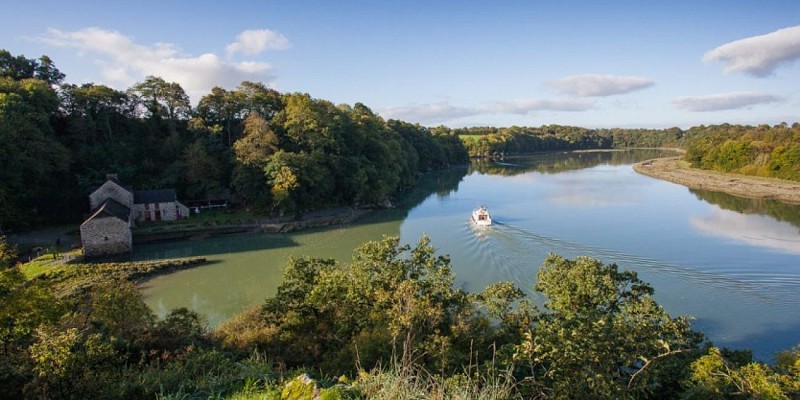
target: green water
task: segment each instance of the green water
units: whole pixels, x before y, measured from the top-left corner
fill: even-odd
[[[718,193],[698,191],[636,174],[630,164],[664,154],[657,151],[553,153],[509,159],[502,162],[483,162],[425,176],[414,192],[400,200],[397,209],[376,212],[350,226],[282,235],[250,234],[136,247],[135,258],[142,259],[203,255],[213,262],[209,265],[153,279],[142,286],[148,304],[159,313],[184,305],[205,315],[214,326],[250,304],[260,303],[275,292],[288,257],[306,255],[349,261],[353,248],[368,240],[376,240],[385,235],[398,235],[404,243],[414,243],[425,232],[441,253],[450,254],[458,286],[475,292],[498,280],[512,281],[527,291],[539,304],[543,300],[531,289],[539,266],[550,251],[570,257],[586,255],[636,271],[656,288],[656,299],[673,315],[693,315],[697,325],[718,345],[752,348],[762,359],[800,342],[800,207],[773,202],[742,199]],[[474,229],[468,222],[471,210],[484,203],[488,207],[496,224],[488,229]]]

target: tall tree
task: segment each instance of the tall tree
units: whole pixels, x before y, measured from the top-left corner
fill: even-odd
[[[256,111],[248,115],[244,123],[244,136],[234,143],[234,152],[238,161],[250,166],[263,168],[269,161],[269,157],[278,149],[279,141],[278,137],[272,130],[265,119],[260,116]]]
[[[177,83],[173,82],[166,82],[163,78],[152,76],[147,76],[144,82],[139,82],[132,86],[129,90],[139,98],[151,117],[166,118],[173,120],[186,118],[189,115],[191,108],[188,97],[181,86]]]

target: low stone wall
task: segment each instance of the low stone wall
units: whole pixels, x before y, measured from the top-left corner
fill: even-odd
[[[164,226],[164,230],[160,232],[135,233],[133,239],[136,244],[162,241],[181,240],[195,238],[201,238],[216,235],[222,235],[251,232],[285,233],[345,224],[353,222],[371,211],[359,209],[344,208],[340,209],[323,211],[309,213],[299,218],[291,217],[286,217],[278,219],[245,221],[223,224],[195,225],[174,225],[175,230],[169,230],[170,226]]]

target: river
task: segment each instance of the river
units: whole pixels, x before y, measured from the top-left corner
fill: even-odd
[[[399,201],[397,209],[377,211],[348,226],[287,234],[250,234],[137,246],[134,256],[137,260],[204,255],[211,261],[209,265],[152,279],[141,286],[147,302],[159,315],[181,305],[202,313],[213,327],[249,305],[259,303],[276,292],[286,261],[293,256],[330,257],[346,263],[357,245],[389,235],[399,235],[403,243],[415,243],[425,232],[442,254],[450,254],[457,284],[470,291],[479,291],[497,280],[513,281],[541,304],[544,298],[532,290],[537,270],[549,252],[572,258],[583,254],[635,271],[655,288],[655,299],[672,315],[689,315],[695,318],[694,325],[719,346],[752,349],[757,357],[768,361],[776,352],[800,343],[800,208],[772,201],[742,199],[720,193],[700,191],[636,174],[630,165],[638,161],[668,154],[652,150],[616,152],[550,153],[508,159],[503,162],[476,162],[472,165],[426,175],[415,190]],[[496,224],[486,229],[474,229],[468,222],[470,212],[479,205],[487,205]]]

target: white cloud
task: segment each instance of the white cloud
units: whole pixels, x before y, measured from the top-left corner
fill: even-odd
[[[703,96],[689,96],[676,98],[672,101],[675,106],[683,110],[700,112],[709,111],[715,111],[737,109],[744,108],[760,104],[779,102],[783,100],[782,97],[763,93],[743,92],[728,93]]]
[[[553,100],[543,99],[523,99],[519,100],[495,102],[483,107],[465,107],[455,106],[445,102],[417,105],[390,107],[382,109],[379,113],[385,118],[392,118],[429,125],[446,123],[450,123],[456,119],[488,114],[511,114],[524,115],[536,111],[585,111],[593,108],[595,102],[579,99],[557,99]]]
[[[627,93],[652,86],[654,82],[647,78],[632,76],[625,76],[589,74],[585,75],[574,75],[554,80],[549,82],[549,86],[562,93],[582,97],[601,97]]]
[[[594,106],[594,102],[590,101],[575,99],[558,99],[554,100],[542,99],[525,99],[521,100],[495,102],[489,109],[495,113],[510,114],[527,114],[536,111],[585,111],[590,109]]]
[[[214,53],[207,53],[196,56],[184,55],[177,46],[169,43],[156,43],[149,46],[136,43],[129,37],[119,32],[95,27],[91,27],[71,32],[51,28],[41,40],[53,46],[76,49],[81,55],[89,55],[100,69],[102,76],[108,82],[98,82],[122,89],[129,87],[137,81],[141,81],[148,75],[158,76],[169,82],[178,82],[195,102],[202,96],[209,93],[213,86],[232,88],[244,80],[259,81],[267,81],[272,79],[270,64],[258,61],[226,62]]]
[[[288,39],[281,34],[267,29],[262,29],[258,30],[249,30],[241,32],[236,38],[235,42],[230,44],[225,48],[229,56],[235,53],[241,53],[247,55],[253,55],[258,54],[266,50],[281,50],[289,48],[291,45]]]
[[[396,119],[423,124],[438,124],[453,119],[481,114],[483,111],[479,109],[473,108],[453,106],[446,102],[431,103],[429,104],[393,107],[382,109],[379,113],[386,118]]]
[[[763,35],[751,37],[727,43],[707,52],[703,57],[704,61],[719,61],[725,64],[725,72],[742,72],[761,77],[769,75],[781,64],[788,63],[800,58],[800,25],[782,29]]]
[[[690,222],[693,227],[708,234],[719,237],[728,238],[749,245],[791,253],[800,254],[800,243],[797,239],[797,227],[785,222],[776,222],[765,216],[757,215],[745,215],[726,210],[715,209],[707,217],[690,217]]]

